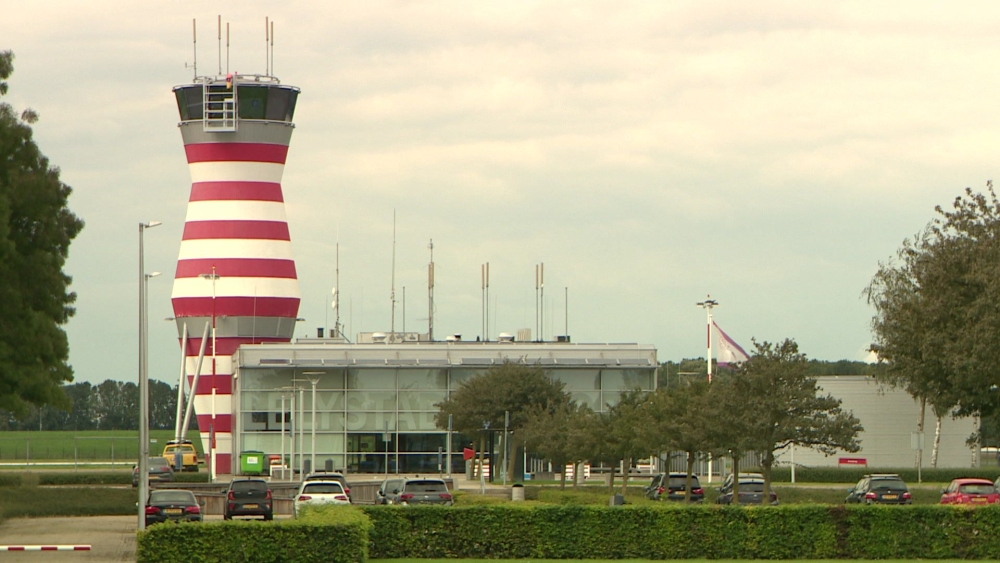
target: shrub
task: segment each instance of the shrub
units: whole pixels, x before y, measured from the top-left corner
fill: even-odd
[[[367,541],[371,524],[367,516],[356,507],[346,506],[312,507],[304,511],[301,518],[276,522],[243,521],[196,523],[152,526],[137,536],[137,561],[147,563],[185,561],[194,563],[211,562],[246,561],[251,563],[281,561],[308,563],[324,563],[330,561],[363,563],[367,558]]]

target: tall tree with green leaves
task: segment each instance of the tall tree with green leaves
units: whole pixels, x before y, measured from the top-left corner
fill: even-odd
[[[580,435],[585,425],[585,420],[593,413],[588,407],[580,405],[566,397],[566,399],[553,404],[534,406],[527,411],[524,425],[516,434],[516,438],[532,453],[547,459],[560,471],[561,489],[566,487],[566,466],[571,463],[583,460],[584,455],[580,447]]]
[[[755,350],[750,360],[741,364],[740,369],[728,380],[732,390],[731,399],[739,413],[736,424],[748,439],[749,451],[758,451],[762,453],[761,464],[765,480],[765,495],[770,494],[771,472],[775,459],[775,453],[792,446],[814,449],[831,456],[837,450],[855,452],[860,450],[859,434],[864,429],[857,418],[841,409],[841,401],[828,394],[822,394],[816,379],[808,375],[809,365],[805,355],[799,352],[797,344],[793,340],[788,339],[776,344],[754,341]]]
[[[699,457],[708,447],[711,430],[717,422],[710,393],[711,387],[706,378],[688,378],[668,387],[661,387],[650,395],[650,423],[638,429],[644,439],[650,443],[656,452],[684,452],[686,457],[687,473],[685,495],[690,502],[691,482],[695,464]]]
[[[75,294],[67,291],[71,278],[62,271],[70,244],[83,227],[83,222],[68,209],[67,201],[72,189],[60,181],[58,168],[52,166],[33,141],[31,125],[39,116],[28,108],[19,115],[8,103],[0,101],[0,408],[16,413],[24,413],[28,403],[38,406],[51,404],[69,409],[69,402],[61,388],[62,383],[72,380],[73,372],[68,362],[69,348],[67,336],[62,327],[74,313]],[[8,92],[7,80],[13,72],[13,52],[4,51],[0,53],[0,99]]]
[[[529,412],[534,408],[557,404],[568,400],[568,395],[564,390],[564,384],[552,378],[539,366],[506,362],[494,366],[464,382],[442,402],[436,404],[440,411],[435,416],[435,422],[438,428],[448,428],[448,415],[452,415],[452,428],[468,436],[480,436],[479,448],[480,466],[484,460],[488,434],[504,430],[506,418],[509,414],[508,430],[516,432],[524,426]],[[512,454],[514,475],[523,475],[523,469],[520,465],[520,456]]]
[[[991,417],[1000,411],[1000,312],[996,305],[1000,292],[1000,204],[989,182],[986,193],[974,193],[970,188],[955,199],[950,212],[936,206],[937,217],[915,237],[905,240],[893,261],[881,264],[865,293],[875,312],[872,322],[874,339],[872,347],[879,356],[879,368],[875,375],[880,381],[907,391],[923,405],[930,405],[938,418],[946,415]],[[917,429],[924,430],[924,411],[922,407]],[[940,436],[935,433],[935,452]]]

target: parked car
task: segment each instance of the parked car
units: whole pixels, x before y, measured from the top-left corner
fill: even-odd
[[[912,504],[912,498],[907,486],[898,474],[872,474],[863,476],[861,480],[852,488],[848,490],[848,495],[844,503],[889,504]]]
[[[351,493],[350,488],[344,475],[340,472],[335,471],[333,472],[316,472],[308,474],[304,480],[305,481],[311,481],[320,480],[325,481],[334,480],[339,482],[342,486],[345,493],[350,499]]]
[[[176,457],[179,453],[182,457],[182,470],[197,472],[199,468],[199,460],[194,446],[190,440],[185,440],[181,441],[175,440],[169,440],[165,446],[161,456],[167,458],[172,465],[176,468]]]
[[[225,491],[227,499],[224,510],[224,519],[229,520],[236,516],[262,516],[264,520],[273,520],[273,508],[272,493],[266,481],[259,479],[233,479]]]
[[[943,489],[940,504],[966,504],[971,505],[994,504],[1000,503],[1000,495],[992,482],[986,479],[972,478],[961,478],[952,480],[947,488]]]
[[[765,499],[764,490],[765,481],[762,475],[758,473],[740,473],[738,477],[738,504],[763,504]],[[733,504],[734,490],[733,484],[736,480],[733,475],[729,475],[719,490],[719,496],[716,500],[716,504]],[[778,505],[777,493],[772,490],[770,494],[769,504]]]
[[[205,501],[199,502],[193,492],[186,490],[168,489],[150,491],[145,506],[145,524],[148,526],[155,523],[188,521],[193,522],[203,522],[202,508]]]
[[[382,505],[389,504],[387,497],[395,491],[398,491],[401,487],[405,479],[401,478],[394,478],[388,479],[382,481],[376,493],[376,497],[375,502]]]
[[[386,491],[385,497],[388,504],[408,505],[423,504],[441,504],[449,506],[453,504],[453,496],[449,491],[444,480],[435,478],[415,478],[413,479],[404,479],[397,488]]]
[[[322,480],[308,480],[302,482],[294,498],[293,505],[294,516],[298,516],[301,508],[307,505],[332,504],[350,504],[351,502],[340,482],[332,480],[320,481]]]
[[[149,457],[147,465],[147,471],[150,482],[169,482],[173,481],[174,471],[166,457]],[[132,471],[132,487],[138,487],[139,483],[139,470],[138,465],[134,465]]]
[[[654,476],[649,486],[645,487],[645,496],[652,500],[661,500],[682,501],[686,499],[687,474],[680,472],[661,473]],[[700,484],[697,476],[691,475],[691,502],[702,502],[704,498],[704,491]]]

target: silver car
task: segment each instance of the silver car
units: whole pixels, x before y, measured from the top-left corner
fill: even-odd
[[[450,506],[455,502],[444,480],[431,478],[404,479],[398,486],[386,491],[385,498],[388,504],[408,505],[425,504],[438,504]]]

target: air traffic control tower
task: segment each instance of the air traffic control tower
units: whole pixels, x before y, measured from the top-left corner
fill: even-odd
[[[188,382],[195,387],[194,407],[204,449],[215,474],[232,473],[233,374],[232,356],[240,345],[291,340],[301,300],[284,206],[281,182],[293,126],[293,114],[300,89],[282,84],[274,76],[229,74],[215,77],[196,77],[193,83],[174,87],[180,118],[179,124],[192,183],[171,298]]]

